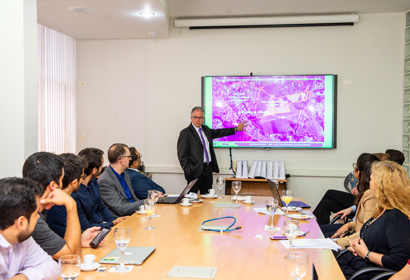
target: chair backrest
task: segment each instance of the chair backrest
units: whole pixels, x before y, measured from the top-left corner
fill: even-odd
[[[359,181],[357,180],[352,172],[350,172],[346,177],[344,181],[344,186],[347,192],[352,193],[352,189],[356,187]]]

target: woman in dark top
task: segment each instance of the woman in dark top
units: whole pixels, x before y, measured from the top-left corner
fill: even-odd
[[[377,266],[384,267],[395,270],[399,270],[404,267],[410,257],[410,178],[404,169],[396,163],[389,161],[373,162],[370,188],[377,201],[377,206],[372,218],[363,225],[360,232],[360,237],[351,241],[348,254],[347,253],[337,260],[341,268],[347,279],[349,279],[353,273],[363,268],[371,266]],[[364,279],[370,279],[372,275],[366,275]]]

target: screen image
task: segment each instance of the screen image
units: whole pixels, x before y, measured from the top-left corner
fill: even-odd
[[[336,148],[336,97],[337,75],[287,75],[283,76],[212,76],[202,77],[202,105],[205,111],[205,125],[213,129],[236,127],[240,121],[247,121],[246,131],[239,132],[231,136],[214,139],[214,147],[261,148],[325,148],[329,149]]]

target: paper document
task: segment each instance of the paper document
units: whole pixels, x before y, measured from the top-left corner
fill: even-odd
[[[248,176],[248,162],[247,160],[243,160],[242,163],[242,178],[246,178],[247,180]]]
[[[269,160],[267,163],[267,179],[273,179],[273,161]]]
[[[243,178],[242,167],[242,161],[240,160],[237,161],[236,177],[237,178]]]
[[[330,249],[332,250],[337,251],[342,248],[330,239],[328,238],[326,239],[299,239],[293,240],[293,244],[292,248],[295,249]],[[290,249],[290,242],[287,240],[280,240],[280,242],[286,249]]]
[[[258,161],[256,160],[254,160],[252,166],[250,170],[249,175],[248,177],[250,178],[254,178],[255,176],[255,175],[257,164]]]
[[[266,178],[267,172],[267,163],[266,161],[262,161],[261,175],[260,176],[264,178]]]

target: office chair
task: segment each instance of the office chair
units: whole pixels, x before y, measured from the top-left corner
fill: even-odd
[[[354,273],[350,279],[350,280],[354,280],[359,278],[367,274],[373,274],[377,273],[373,278],[372,276],[371,280],[386,280],[388,279],[397,272],[393,270],[386,268],[375,266],[374,267],[370,267],[364,268]],[[349,252],[348,249],[342,249],[336,257],[336,261],[337,260],[343,255],[348,252]]]

